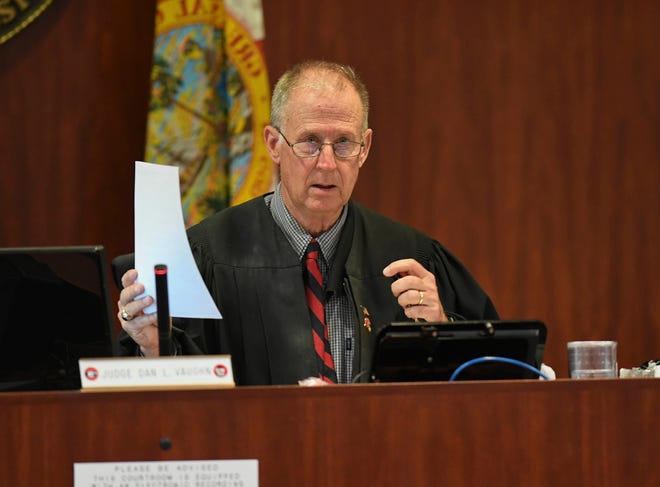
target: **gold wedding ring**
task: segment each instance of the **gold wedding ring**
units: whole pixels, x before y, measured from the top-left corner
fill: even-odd
[[[420,290],[419,291],[419,301],[417,305],[420,306],[423,304],[424,296],[424,292]]]

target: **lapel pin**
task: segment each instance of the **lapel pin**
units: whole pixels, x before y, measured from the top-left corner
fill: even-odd
[[[363,324],[364,328],[366,328],[368,332],[371,332],[371,324],[370,315],[368,310],[365,306],[361,305],[360,305],[362,312],[364,316]]]

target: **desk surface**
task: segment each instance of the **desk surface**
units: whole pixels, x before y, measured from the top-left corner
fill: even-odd
[[[348,486],[507,485],[544,486],[595,485],[605,487],[660,485],[658,458],[660,381],[652,379],[581,380],[347,385],[316,388],[288,387],[249,387],[213,390],[114,392],[33,392],[0,394],[0,462],[0,486],[73,485],[73,462],[223,459],[258,459],[261,486]],[[162,438],[172,441],[169,451],[160,448]]]

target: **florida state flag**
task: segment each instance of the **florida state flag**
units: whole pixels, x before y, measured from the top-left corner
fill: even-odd
[[[156,16],[156,32],[151,80],[152,84],[148,121],[145,161],[180,166],[183,215],[188,226],[227,206],[240,203],[269,190],[275,179],[273,165],[266,151],[262,136],[263,127],[269,123],[270,90],[263,50],[264,32],[261,0],[158,0]]]

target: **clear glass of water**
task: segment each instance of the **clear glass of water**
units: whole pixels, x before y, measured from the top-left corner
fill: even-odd
[[[600,378],[618,378],[617,348],[617,341],[572,341],[567,343],[569,373],[570,377],[577,379]]]

